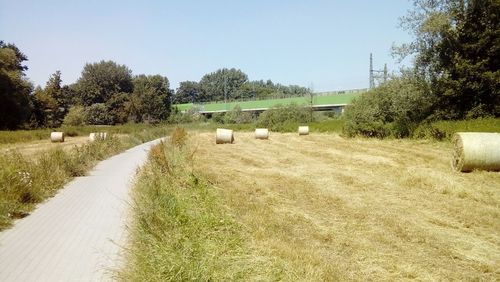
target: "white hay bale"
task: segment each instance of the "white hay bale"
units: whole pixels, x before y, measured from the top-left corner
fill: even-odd
[[[308,135],[309,133],[309,126],[299,126],[298,131],[299,135]]]
[[[51,142],[64,142],[64,132],[51,132],[50,136]]]
[[[258,139],[268,139],[269,137],[269,130],[266,128],[259,128],[255,129],[255,138]]]
[[[500,171],[500,133],[461,132],[454,135],[452,140],[454,147],[452,166],[455,170],[463,172],[468,172],[475,169],[482,170]]]
[[[234,141],[234,139],[233,130],[225,129],[221,129],[217,128],[216,133],[216,144],[233,143]]]
[[[89,139],[92,143],[93,142],[97,140],[101,141],[106,139],[107,137],[107,133],[105,132],[99,132],[95,133],[90,133],[89,135]]]

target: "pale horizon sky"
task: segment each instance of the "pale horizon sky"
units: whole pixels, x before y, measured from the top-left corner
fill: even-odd
[[[100,1],[96,0],[82,1],[61,0],[33,1],[20,0],[12,1],[0,0],[0,40],[15,44],[28,58],[27,77],[36,85],[44,86],[50,75],[59,69],[62,73],[63,84],[72,84],[78,79],[85,64],[106,60],[111,60],[128,66],[134,74],[161,74],[169,79],[171,88],[177,88],[179,82],[187,80],[199,81],[204,74],[226,67],[240,69],[248,75],[250,80],[270,79],[277,83],[310,86],[317,92],[368,87],[369,54],[373,52],[375,69],[382,69],[385,62],[391,72],[400,68],[389,52],[393,43],[399,44],[410,41],[411,37],[399,27],[399,17],[404,16],[413,5],[407,0],[365,1],[356,0],[350,1],[278,1],[274,0],[240,1],[221,0],[213,1],[134,1],[120,0]]]

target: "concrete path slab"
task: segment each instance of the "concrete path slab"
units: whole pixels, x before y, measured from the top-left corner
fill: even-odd
[[[132,180],[136,173],[137,168],[145,162],[149,148],[158,140],[137,146],[98,164],[88,176],[76,178],[72,181],[54,197],[42,204],[29,216],[18,221],[12,228],[0,233],[0,281],[106,281],[113,280],[113,269],[120,267],[120,253],[126,241],[126,222],[130,199],[129,193]]]

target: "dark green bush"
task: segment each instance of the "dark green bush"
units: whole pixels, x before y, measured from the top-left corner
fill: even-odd
[[[85,109],[84,114],[85,123],[93,125],[106,125],[113,124],[113,117],[109,112],[105,104],[103,103],[95,103],[97,104],[93,104]]]
[[[401,77],[395,78],[384,84],[370,91],[365,93],[346,108],[345,116],[344,133],[348,136],[360,136],[384,138],[389,136],[400,138],[411,136],[413,132],[424,119],[428,117],[431,112],[434,99],[425,82],[410,74],[403,74]]]

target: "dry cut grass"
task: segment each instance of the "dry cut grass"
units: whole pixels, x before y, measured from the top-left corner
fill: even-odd
[[[456,173],[450,168],[451,147],[449,143],[403,140],[344,139],[337,135],[317,134],[306,136],[271,133],[270,140],[255,140],[252,133],[237,133],[234,145],[215,145],[214,134],[193,133],[191,142],[197,143],[198,150],[195,156],[195,169],[210,180],[226,209],[241,227],[248,248],[252,250],[253,257],[268,265],[264,280],[300,280],[323,281],[354,280],[500,280],[500,173],[488,172]]]

